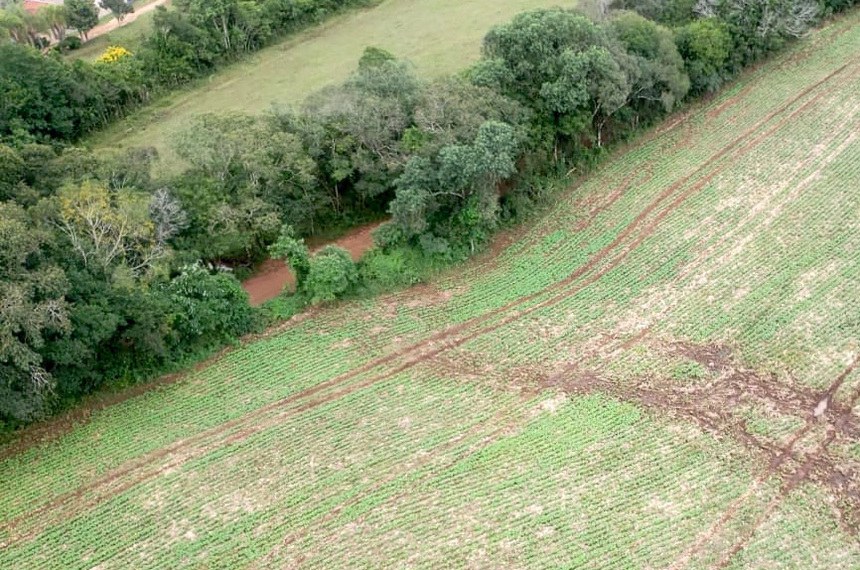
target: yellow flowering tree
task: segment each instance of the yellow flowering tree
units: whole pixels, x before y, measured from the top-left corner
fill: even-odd
[[[119,46],[110,46],[105,51],[96,61],[100,63],[114,63],[132,55],[130,51],[123,47]]]
[[[144,271],[165,253],[163,240],[158,239],[155,225],[150,217],[151,196],[130,190],[110,191],[104,185],[91,181],[86,181],[79,185],[69,185],[62,188],[58,195],[59,207],[57,225],[67,237],[73,250],[81,259],[85,266],[95,265],[107,269],[116,263],[123,263],[134,272]]]

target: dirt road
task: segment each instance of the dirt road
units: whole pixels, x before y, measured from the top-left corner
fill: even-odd
[[[128,25],[142,15],[147,13],[153,10],[159,6],[167,4],[171,0],[156,0],[146,5],[135,9],[135,12],[127,15],[123,21],[122,26]],[[114,30],[120,27],[120,23],[114,18],[105,23],[98,25],[90,31],[87,37],[89,41]]]
[[[294,286],[295,278],[292,272],[282,260],[270,259],[263,263],[256,274],[243,283],[243,287],[249,293],[251,305],[259,305],[278,296],[287,285]],[[311,240],[309,244],[312,251],[317,251],[326,245],[335,245],[346,249],[356,261],[373,246],[372,232],[379,226],[381,222],[377,222],[356,228],[340,238],[332,242],[315,243]]]

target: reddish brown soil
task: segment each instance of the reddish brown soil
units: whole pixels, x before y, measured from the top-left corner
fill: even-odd
[[[251,305],[259,305],[278,296],[287,286],[291,288],[295,286],[295,278],[292,272],[283,261],[275,259],[269,259],[261,265],[255,275],[244,282],[242,287],[248,292]],[[327,245],[336,245],[349,251],[353,259],[357,261],[373,246],[372,233],[382,222],[376,222],[356,228],[333,242],[327,242],[308,240],[308,245],[314,253]]]

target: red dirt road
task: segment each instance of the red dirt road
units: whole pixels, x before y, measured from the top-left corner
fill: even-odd
[[[278,296],[286,286],[294,287],[295,283],[295,276],[283,261],[275,259],[269,259],[261,265],[255,275],[243,282],[243,288],[248,292],[251,305],[259,305]],[[358,261],[373,245],[372,232],[383,222],[375,222],[354,229],[333,242],[314,243],[311,239],[309,245],[313,253],[328,245],[335,245],[343,248],[350,252],[353,260]]]
[[[135,12],[126,15],[121,25],[115,18],[93,28],[87,35],[87,41],[91,40],[128,24],[132,22],[142,15],[149,12],[162,5],[166,4],[171,0],[154,0],[156,1],[136,9]]]

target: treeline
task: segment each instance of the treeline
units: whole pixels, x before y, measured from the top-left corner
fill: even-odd
[[[97,13],[91,0],[66,0],[64,6],[49,6],[32,15],[16,4],[0,10],[0,102],[0,138],[19,142],[76,141],[88,133],[101,128],[155,97],[206,75],[289,34],[308,27],[344,9],[373,5],[380,0],[173,0],[171,9],[156,7],[151,31],[134,54],[122,50],[94,63],[65,60],[60,53],[81,43],[65,36],[66,27],[77,28],[83,36],[98,23]],[[103,2],[120,19],[130,8],[123,0]],[[60,42],[44,57],[30,48],[47,46],[46,33]]]
[[[741,68],[800,35],[837,4],[810,4],[803,0],[725,0],[691,3],[687,0],[630,0],[618,11],[596,3],[577,11],[554,9],[524,13],[486,35],[481,61],[460,75],[425,83],[417,78],[408,64],[381,50],[369,47],[349,81],[311,96],[299,109],[275,111],[265,116],[203,115],[173,142],[190,168],[169,180],[152,176],[155,153],[147,148],[120,152],[95,152],[68,145],[47,125],[74,124],[74,107],[45,108],[32,114],[17,96],[2,99],[6,130],[0,150],[0,291],[0,421],[11,427],[37,418],[103,385],[135,381],[245,333],[261,323],[229,268],[249,266],[270,254],[287,260],[297,274],[297,290],[287,304],[293,308],[417,281],[425,264],[460,260],[482,246],[503,221],[517,217],[542,199],[547,174],[563,173],[601,157],[604,147],[658,121],[687,97],[715,90]],[[376,249],[357,265],[337,247],[311,257],[300,236],[383,216],[392,218],[375,233]],[[0,76],[5,93],[25,93],[33,79],[62,64],[29,48],[13,47],[20,74]],[[84,77],[55,90],[78,101],[92,84]],[[81,65],[80,69],[99,75],[100,69]]]

